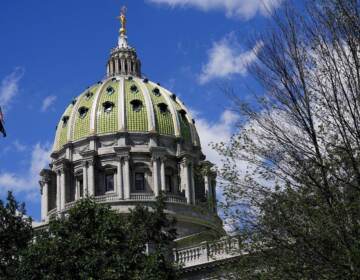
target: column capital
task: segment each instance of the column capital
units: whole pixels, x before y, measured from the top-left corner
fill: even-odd
[[[70,167],[71,163],[68,159],[62,158],[60,159],[55,162],[54,163],[55,167],[55,171],[58,172],[63,172],[63,171],[68,169]]]
[[[204,176],[209,176],[209,177],[214,175],[215,172],[212,169],[214,166],[215,165],[208,161],[202,161],[201,163],[200,161],[201,174]]]
[[[51,177],[53,173],[53,171],[49,169],[43,169],[40,171],[41,181],[43,182],[47,182],[48,184],[51,180]]]

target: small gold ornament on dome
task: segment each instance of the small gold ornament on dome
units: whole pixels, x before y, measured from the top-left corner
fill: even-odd
[[[123,36],[127,35],[126,34],[126,13],[127,9],[124,5],[121,9],[120,14],[121,15],[117,18],[119,19],[121,24],[120,33]]]

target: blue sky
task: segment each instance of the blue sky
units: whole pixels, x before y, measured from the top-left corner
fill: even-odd
[[[116,18],[122,5],[127,5],[128,36],[129,44],[136,48],[142,63],[142,71],[148,78],[163,85],[178,95],[193,112],[202,142],[203,149],[211,161],[218,162],[219,158],[207,145],[211,142],[226,141],[233,131],[237,116],[229,110],[229,103],[219,87],[229,83],[246,99],[249,95],[248,86],[254,85],[246,69],[256,58],[256,53],[261,47],[261,42],[255,38],[268,27],[269,13],[280,7],[283,0],[131,0],[126,1],[112,0],[1,0],[0,5],[0,104],[5,112],[8,138],[0,138],[0,198],[4,198],[7,190],[13,190],[18,200],[26,202],[28,214],[39,220],[40,213],[40,198],[37,174],[48,162],[56,125],[67,104],[85,88],[103,78],[105,74],[105,66],[110,50],[117,42],[119,23]]]

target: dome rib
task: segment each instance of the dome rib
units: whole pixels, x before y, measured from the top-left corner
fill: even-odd
[[[155,114],[156,130],[159,134],[166,135],[170,135],[175,136],[174,130],[174,126],[173,119],[171,113],[168,109],[169,107],[164,97],[165,94],[162,89],[160,91],[159,86],[148,83],[144,84],[149,92],[149,95],[152,101],[153,105],[153,109]],[[162,107],[164,111],[162,111],[160,107]]]
[[[124,77],[120,77],[119,81],[118,100],[118,108],[119,106],[118,113],[118,121],[119,125],[118,127],[119,131],[127,130],[126,129],[126,115],[125,96],[125,84]]]
[[[161,89],[164,93],[163,96],[170,110],[171,115],[173,120],[173,124],[174,128],[175,136],[179,137],[180,135],[181,137],[180,126],[180,121],[179,121],[177,112],[175,106],[172,101],[170,95],[171,97],[171,92],[166,89],[162,87]],[[157,86],[155,83],[151,82],[149,82],[153,87]]]
[[[107,85],[111,79],[104,80],[97,90],[95,94],[94,100],[91,108],[90,127],[90,134],[94,134],[97,133],[97,112],[100,96],[105,87],[105,85]]]
[[[118,113],[119,107],[117,103],[118,101],[119,84],[118,84],[117,80],[110,79],[112,80],[107,80],[104,86],[100,92],[98,100],[96,100],[96,114],[95,112],[96,120],[96,130],[97,134],[101,134],[114,133],[118,131]],[[103,104],[109,102],[114,105],[113,106],[111,111],[105,112],[104,109]],[[107,91],[108,87],[112,87],[114,90],[110,95]]]
[[[150,131],[154,131],[156,130],[155,119],[155,115],[153,105],[154,107],[154,105],[149,95],[150,94],[146,86],[144,85],[142,80],[137,78],[134,78],[134,79],[137,83],[139,85],[144,97],[145,105],[147,109],[148,119],[148,130]]]

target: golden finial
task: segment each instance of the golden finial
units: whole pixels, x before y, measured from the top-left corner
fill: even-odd
[[[124,5],[121,9],[120,16],[117,18],[119,19],[121,23],[120,34],[123,36],[127,35],[126,34],[126,13],[127,9]]]

